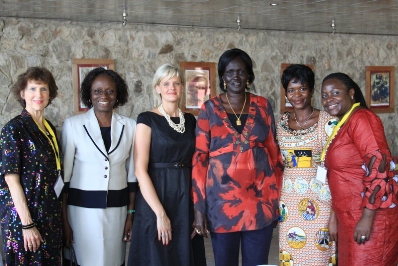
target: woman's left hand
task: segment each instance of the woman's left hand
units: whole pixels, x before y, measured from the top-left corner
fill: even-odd
[[[128,242],[131,240],[132,228],[132,219],[128,217],[126,219],[124,230],[124,234],[123,241]],[[131,215],[133,214],[128,214]]]
[[[172,240],[172,234],[171,223],[168,217],[165,212],[161,212],[163,213],[158,216],[157,217],[157,222],[158,236],[158,240],[161,241],[162,241],[163,245],[166,245],[167,247],[168,243]]]
[[[358,222],[355,228],[354,235],[354,241],[355,241],[359,244],[365,244],[366,241],[369,241],[370,237],[370,233],[372,228],[373,223],[373,219],[376,211],[365,208],[364,207],[361,219]]]
[[[34,228],[27,229],[23,229],[24,247],[26,251],[31,251],[35,252],[39,249],[40,245],[43,241],[43,240],[40,233],[36,227],[32,227]]]

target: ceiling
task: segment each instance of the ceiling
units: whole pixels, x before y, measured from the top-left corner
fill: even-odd
[[[336,33],[361,34],[398,35],[398,0],[246,0],[0,0],[0,17],[30,18],[96,22],[107,22],[122,23],[123,19],[122,14],[126,6],[127,24],[140,24],[173,25],[192,27],[225,28],[238,28],[237,19],[241,20],[241,30],[250,29],[307,32],[323,32],[330,33],[334,30],[330,27],[334,18]],[[272,3],[279,4],[273,7]]]

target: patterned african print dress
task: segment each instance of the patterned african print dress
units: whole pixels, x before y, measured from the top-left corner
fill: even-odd
[[[319,115],[319,121],[309,128],[304,130],[292,130],[288,125],[290,115],[289,111],[283,114],[277,126],[277,135],[284,161],[285,169],[283,177],[283,186],[279,205],[280,213],[279,235],[280,251],[280,265],[287,266],[317,266],[334,265],[335,259],[335,245],[329,241],[328,223],[331,201],[329,186],[316,179],[317,164],[320,160],[322,149],[332,131],[332,127],[336,124],[336,120],[331,118],[326,112],[321,111]]]

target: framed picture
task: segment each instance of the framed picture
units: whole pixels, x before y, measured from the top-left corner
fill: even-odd
[[[185,77],[185,87],[183,95],[182,100],[181,108],[183,112],[187,112],[191,113],[196,116],[197,116],[202,105],[207,99],[216,95],[216,64],[211,62],[180,62],[180,67]]]
[[[285,91],[281,82],[280,89],[280,113],[282,114],[287,111],[291,111],[293,110],[293,106],[288,102],[286,100],[285,95]],[[291,65],[291,63],[283,63],[281,64],[280,79],[282,76],[283,72],[287,67]],[[309,67],[315,72],[314,69],[314,65],[312,64],[305,64]]]
[[[108,69],[114,70],[115,68],[114,59],[72,59],[72,73],[73,87],[74,109],[74,113],[76,114],[84,112],[90,109],[82,104],[81,99],[80,90],[81,84],[88,72],[98,67],[102,67]]]
[[[369,108],[373,111],[377,113],[390,113],[394,112],[394,94],[395,90],[394,86],[395,82],[395,66],[366,66],[366,101]]]

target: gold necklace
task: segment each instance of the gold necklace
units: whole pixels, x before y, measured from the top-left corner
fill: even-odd
[[[294,117],[297,124],[300,128],[304,129],[303,125],[302,127],[301,125],[298,121],[296,117],[296,113],[294,111]],[[311,118],[314,113],[314,109],[315,111],[314,107],[313,110],[309,117],[305,120],[304,125],[305,126],[310,118]]]
[[[236,114],[230,103],[230,101],[229,101],[227,93],[225,94],[226,96],[226,98],[231,109],[235,115],[237,119],[236,124],[237,126],[241,126],[241,122],[240,118],[243,112],[246,102],[246,92],[245,94],[245,98],[243,106],[239,116],[239,118]]]

